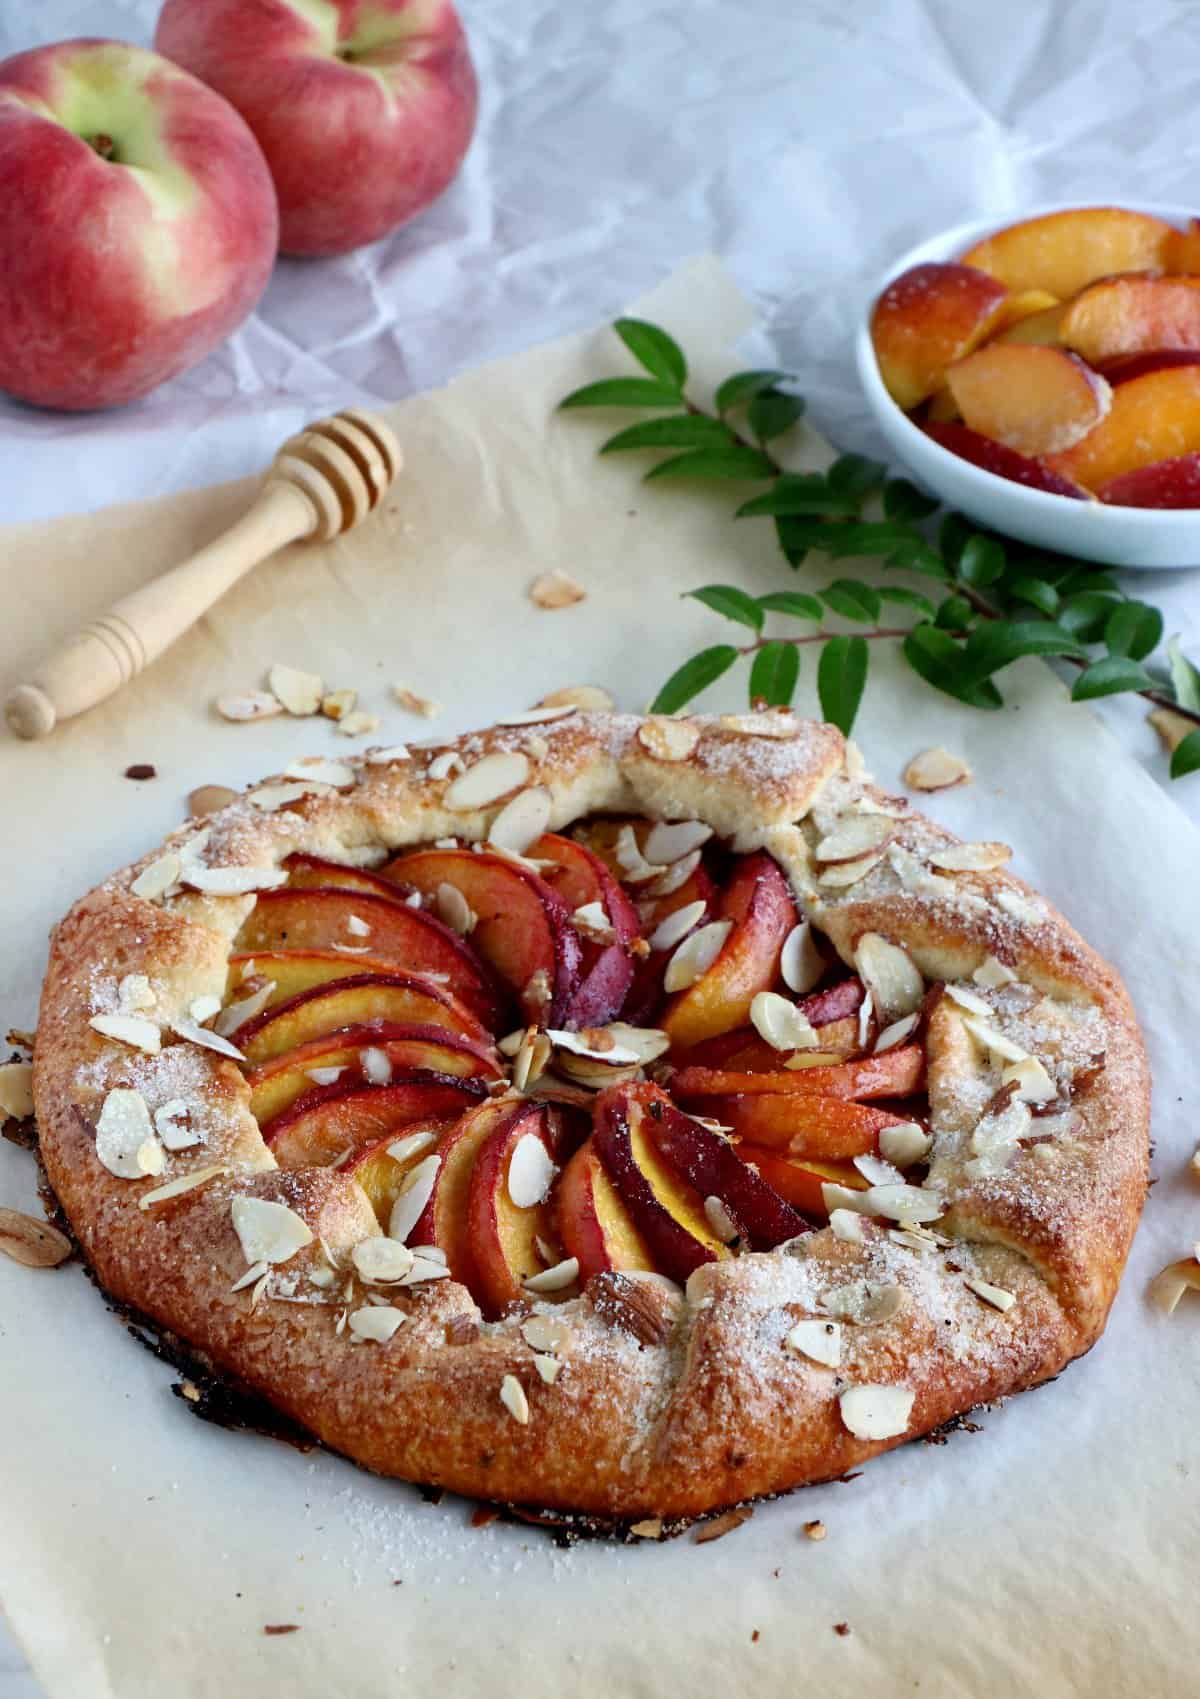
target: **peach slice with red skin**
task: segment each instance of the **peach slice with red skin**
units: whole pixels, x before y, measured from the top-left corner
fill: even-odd
[[[758,1174],[749,1169],[726,1138],[692,1118],[661,1095],[646,1104],[650,1135],[662,1159],[702,1198],[716,1197],[726,1210],[744,1242],[753,1250],[769,1250],[807,1230],[789,1204]]]
[[[491,1039],[472,1014],[442,987],[421,976],[388,971],[315,984],[243,1023],[231,1037],[248,1061],[257,1064],[339,1030],[375,1022],[441,1026],[486,1047]]]
[[[1162,264],[1165,271],[1172,275],[1200,275],[1200,220],[1194,217],[1189,220],[1184,231],[1172,230],[1168,236],[1164,246]]]
[[[843,1098],[798,1092],[776,1092],[707,1097],[703,1099],[706,1115],[732,1130],[739,1140],[776,1149],[788,1155],[838,1161],[878,1151],[878,1136],[884,1127],[898,1125],[911,1118]]]
[[[604,861],[586,846],[557,834],[546,834],[528,849],[528,858],[553,864],[542,875],[570,912],[597,902],[610,921],[616,938],[610,944],[600,944],[582,937],[580,977],[564,1015],[565,1025],[575,1028],[606,1025],[621,1012],[634,975],[634,960],[630,949],[640,932],[637,911]]]
[[[1111,206],[1071,209],[1043,215],[1006,226],[978,242],[961,256],[961,264],[979,269],[1017,294],[1038,288],[1065,302],[1097,279],[1114,274],[1162,267],[1173,227],[1151,215]]]
[[[393,901],[402,900],[391,882],[368,870],[347,866],[302,852],[295,852],[283,864],[288,876],[288,888],[297,889],[318,887],[357,891],[387,897]]]
[[[1032,317],[1049,312],[1062,304],[1055,296],[1042,289],[1032,289],[1009,294],[1002,304],[993,333],[993,339]]]
[[[751,1002],[758,992],[771,989],[777,982],[782,945],[797,922],[795,903],[782,871],[767,852],[761,851],[738,858],[720,900],[720,915],[734,924],[713,964],[692,986],[671,996],[661,1023],[675,1045],[689,1047],[740,1026],[748,1020]]]
[[[1159,350],[1200,350],[1200,278],[1135,276],[1105,278],[1084,290],[1068,304],[1060,326],[1063,343],[1093,365],[1119,357]]]
[[[312,1088],[260,1129],[280,1167],[329,1166],[348,1150],[360,1150],[390,1133],[395,1138],[414,1121],[458,1115],[487,1094],[480,1081],[437,1075],[417,1070],[386,1085],[340,1084]]]
[[[1099,499],[1106,504],[1161,509],[1200,508],[1200,452],[1153,463],[1125,474],[1098,489]]]
[[[1073,448],[1047,457],[1045,464],[1054,472],[1096,491],[1138,468],[1200,451],[1200,366],[1166,367],[1120,384],[1113,390],[1112,405],[1102,422]]]
[[[445,1253],[451,1276],[465,1284],[474,1293],[479,1290],[479,1275],[473,1248],[468,1204],[475,1166],[488,1139],[498,1130],[538,1109],[536,1105],[500,1100],[484,1103],[462,1115],[438,1146],[438,1167],[428,1202],[407,1236],[408,1244],[437,1246]]]
[[[915,407],[941,386],[947,367],[983,342],[997,324],[1008,292],[1001,283],[968,265],[951,263],[920,263],[889,282],[874,306],[869,329],[881,377],[891,397],[904,409]]]
[[[851,1163],[792,1157],[780,1154],[778,1150],[741,1143],[738,1148],[739,1158],[755,1168],[766,1183],[791,1205],[808,1216],[822,1220],[829,1218],[822,1187],[830,1182],[854,1190],[868,1190],[868,1182]]]
[[[527,1020],[555,1026],[562,1019],[578,983],[582,952],[565,903],[546,882],[531,871],[496,854],[459,849],[432,849],[405,854],[387,865],[386,876],[400,886],[419,891],[426,899],[436,900],[439,887],[446,883],[459,891],[477,920],[470,935],[472,946],[514,996]]]
[[[713,1230],[700,1195],[661,1158],[653,1137],[654,1124],[649,1113],[651,1105],[670,1101],[652,1084],[611,1086],[596,1097],[593,1140],[598,1156],[650,1252],[655,1269],[682,1283],[701,1264],[727,1257],[731,1252]]]
[[[1089,499],[1089,491],[1076,479],[990,439],[960,423],[931,423],[922,426],[928,436],[948,451],[987,472],[1033,489],[1074,499]]]
[[[382,1229],[386,1234],[393,1205],[400,1194],[407,1176],[415,1166],[436,1150],[445,1136],[457,1123],[457,1116],[419,1121],[405,1125],[402,1133],[391,1132],[367,1147],[346,1166],[345,1172],[362,1186]],[[413,1141],[415,1148],[398,1158],[390,1154],[400,1139]],[[416,1139],[427,1134],[428,1142],[417,1144]]]
[[[1059,302],[1019,318],[1008,324],[994,337],[993,341],[1005,344],[1027,344],[1052,347],[1061,346],[1061,323],[1066,310],[1066,303]]]
[[[580,1285],[597,1274],[610,1271],[651,1271],[655,1268],[649,1249],[598,1156],[594,1140],[590,1137],[571,1157],[557,1182],[553,1199],[558,1235],[566,1255],[578,1261]]]
[[[548,1107],[529,1104],[526,1112],[502,1123],[485,1140],[473,1165],[467,1201],[470,1243],[477,1279],[474,1295],[488,1314],[498,1316],[507,1306],[525,1299],[524,1280],[542,1271],[546,1265],[538,1250],[538,1239],[552,1244],[556,1237],[553,1208],[549,1197],[529,1207],[518,1207],[511,1198],[508,1186],[509,1170],[518,1142],[528,1135],[538,1138],[552,1162],[558,1151],[556,1117]]]
[[[248,1069],[247,1080],[251,1090],[250,1109],[260,1124],[275,1118],[315,1084],[309,1070],[342,1069],[346,1077],[339,1083],[368,1083],[363,1060],[365,1051],[380,1051],[396,1074],[420,1069],[460,1078],[503,1079],[503,1071],[490,1047],[440,1026],[381,1022],[346,1028],[320,1036]]]
[[[924,1053],[918,1045],[908,1045],[852,1062],[795,1070],[734,1072],[695,1066],[681,1069],[671,1077],[672,1094],[685,1101],[710,1097],[756,1094],[790,1094],[827,1096],[859,1101],[883,1097],[906,1097],[920,1090],[924,1077]]]
[[[673,949],[655,950],[636,964],[625,1008],[625,1018],[639,1025],[654,1025],[667,999],[663,980]],[[671,915],[697,902],[704,902],[705,908],[695,926],[704,925],[714,917],[719,895],[711,877],[702,865],[698,865],[677,891],[647,900],[653,904],[643,928],[647,938]]]
[[[1109,383],[1076,355],[1059,348],[1014,344],[993,344],[979,350],[949,368],[945,379],[967,427],[1033,459],[1072,447],[1104,418],[1112,401]]]
[[[1174,349],[1153,349],[1146,352],[1122,356],[1103,362],[1101,369],[1103,374],[1114,387],[1120,384],[1165,368],[1200,364],[1200,350]]]
[[[501,998],[471,950],[459,936],[433,916],[403,904],[394,889],[387,895],[321,887],[283,888],[261,892],[234,941],[239,952],[334,951],[343,958],[347,974],[354,974],[360,950],[372,960],[413,972],[443,975],[450,990],[486,1025],[495,1027],[502,1011]]]

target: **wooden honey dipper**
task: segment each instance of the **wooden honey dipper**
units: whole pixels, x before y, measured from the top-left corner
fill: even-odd
[[[349,409],[312,425],[282,446],[251,509],[225,533],[178,566],[126,596],[102,616],[82,628],[45,662],[31,682],[15,687],[5,702],[5,717],[12,730],[25,740],[46,737],[58,723],[100,704],[136,676],[191,627],[234,583],[286,544],[307,539],[326,541],[356,526],[378,506],[402,467],[402,450],[391,428],[374,414]]]

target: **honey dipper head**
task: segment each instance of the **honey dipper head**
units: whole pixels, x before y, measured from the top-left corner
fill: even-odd
[[[311,536],[324,541],[356,526],[376,508],[402,467],[401,447],[389,426],[377,414],[348,410],[313,424],[284,444],[276,457],[270,476],[296,484],[310,498],[318,518]]]

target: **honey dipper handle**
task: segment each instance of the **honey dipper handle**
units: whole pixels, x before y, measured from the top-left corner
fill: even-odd
[[[57,723],[98,705],[126,684],[195,623],[240,577],[283,545],[312,534],[321,518],[311,498],[293,483],[273,478],[266,483],[253,507],[224,534],[177,567],[127,595],[102,616],[83,627],[44,663],[31,682],[17,687],[5,701],[5,718],[18,737],[32,739],[47,736]]]

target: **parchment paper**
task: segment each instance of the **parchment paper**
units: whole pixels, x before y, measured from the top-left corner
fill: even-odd
[[[1012,841],[1016,862],[1127,975],[1154,1053],[1159,1174],[1108,1334],[1093,1353],[1052,1385],[981,1417],[983,1430],[888,1456],[854,1479],[769,1505],[721,1544],[559,1549],[519,1526],[468,1527],[469,1506],[366,1477],[343,1462],[197,1424],[168,1392],[173,1375],[127,1337],[77,1267],[45,1274],[0,1264],[0,1591],[50,1699],[379,1699],[405,1692],[557,1699],[565,1692],[874,1695],[1193,1695],[1196,1681],[1195,1501],[1198,1305],[1166,1322],[1144,1303],[1147,1277],[1193,1243],[1200,1212],[1183,1168],[1194,1146],[1194,1011],[1199,1001],[1197,839],[1174,808],[1037,662],[1006,675],[1007,713],[979,715],[937,698],[881,656],[858,735],[877,774],[890,784],[916,749],[940,741],[969,757],[976,783],[935,799],[932,810],[958,831]],[[602,423],[549,410],[608,355],[597,333],[492,366],[395,410],[409,471],[380,520],[327,549],[296,550],[256,574],[120,699],[37,746],[0,742],[3,1018],[30,1025],[48,926],[81,890],[169,828],[194,784],[244,781],[303,750],[347,747],[321,722],[225,726],[207,708],[218,691],[252,686],[276,659],[319,670],[385,715],[384,742],[427,730],[386,702],[393,679],[445,702],[445,726],[482,723],[563,683],[601,682],[636,709],[685,654],[732,631],[679,592],[725,579],[759,592],[784,582],[768,525],[731,521],[729,496],[639,487],[631,462],[593,459]],[[10,683],[50,640],[221,528],[247,499],[242,486],[0,535],[0,677]],[[720,374],[748,312],[727,278],[709,262],[693,266],[638,309],[669,318]],[[538,613],[524,595],[534,574],[560,565],[587,586],[589,600],[567,611]],[[29,1158],[0,1147],[0,1197],[21,1205],[33,1196]],[[121,776],[129,762],[154,762],[159,778],[139,786]],[[734,706],[745,683],[725,681],[709,700]],[[801,1532],[813,1517],[829,1527],[821,1545]],[[265,1624],[298,1624],[298,1633],[265,1637]],[[811,657],[799,701],[813,707]]]

